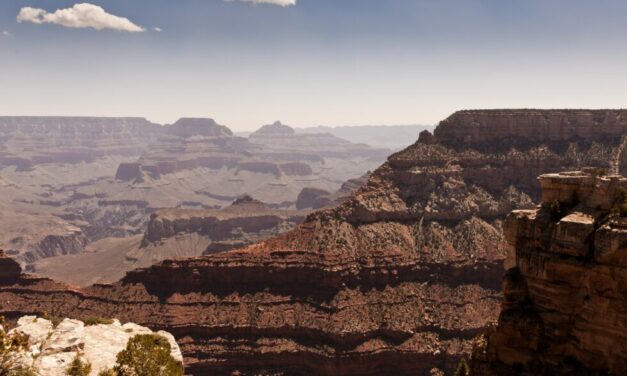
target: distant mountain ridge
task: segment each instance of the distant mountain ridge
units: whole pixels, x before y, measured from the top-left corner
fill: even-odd
[[[367,125],[363,126],[323,126],[300,128],[295,128],[296,134],[313,133],[329,133],[335,136],[349,141],[353,143],[360,143],[367,144],[372,147],[383,148],[388,148],[397,151],[410,145],[416,140],[419,133],[425,130],[433,131],[436,125]]]

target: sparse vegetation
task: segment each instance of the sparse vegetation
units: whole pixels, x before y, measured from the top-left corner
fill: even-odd
[[[66,370],[66,375],[71,376],[88,376],[91,371],[92,365],[88,363],[82,361],[78,355],[72,362]]]
[[[56,316],[53,316],[51,315],[46,311],[45,310],[42,314],[42,318],[46,320],[49,320],[52,324],[53,328],[55,328],[61,323],[62,319]]]
[[[29,341],[29,337],[27,335],[16,333],[10,335],[5,332],[3,328],[0,328],[0,375],[5,376],[36,376],[33,370],[15,365],[15,358],[16,354],[27,349]],[[0,325],[4,324],[4,317],[0,317]]]
[[[89,326],[100,325],[100,324],[105,325],[109,325],[113,324],[114,320],[109,318],[97,317],[86,317],[83,321],[85,325],[85,326]]]
[[[627,190],[623,188],[619,188],[619,196],[611,211],[611,214],[615,216],[619,216],[623,218],[627,218]]]
[[[470,368],[467,363],[465,359],[462,358],[460,362],[459,362],[455,373],[454,376],[470,376]]]
[[[562,205],[559,200],[555,200],[550,204],[549,209],[550,207],[551,216],[553,220],[558,220],[561,218],[563,210]]]

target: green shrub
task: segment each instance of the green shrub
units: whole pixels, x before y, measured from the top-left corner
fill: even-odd
[[[457,365],[457,369],[455,371],[455,376],[470,376],[470,367],[468,367],[468,362],[467,364],[466,359],[462,358]]]
[[[14,357],[17,352],[24,351],[27,349],[29,342],[29,336],[21,333],[17,333],[9,335],[2,329],[0,329],[0,375],[5,376],[36,376],[33,370],[27,368],[15,367],[14,362]],[[0,316],[0,322],[4,324],[4,318]]]
[[[117,363],[113,370],[117,376],[179,376],[183,375],[183,369],[180,363],[175,360],[171,355],[171,347],[167,339],[158,335],[151,334],[149,335],[138,335],[130,339],[125,350],[121,351],[117,356]]]
[[[92,326],[101,324],[105,325],[109,325],[113,324],[114,320],[113,319],[98,317],[88,317],[83,320],[85,326]]]
[[[460,362],[458,364],[456,371],[454,375],[457,376],[470,376],[470,369],[465,359],[462,358]]]
[[[627,190],[623,188],[619,188],[619,196],[616,202],[612,208],[611,210],[611,214],[617,216],[623,217],[623,218],[627,217]]]
[[[561,219],[562,213],[563,211],[562,206],[559,200],[555,200],[550,204],[549,209],[550,207],[551,216],[553,220],[557,220]]]
[[[98,374],[98,376],[116,376],[116,374],[114,370],[112,369],[107,369],[100,371]]]
[[[90,363],[85,363],[77,356],[68,367],[65,372],[67,376],[88,376],[91,371],[92,367]]]
[[[44,311],[42,315],[42,318],[51,322],[53,327],[54,328],[55,328],[61,323],[62,319],[56,316],[52,316],[46,311]]]

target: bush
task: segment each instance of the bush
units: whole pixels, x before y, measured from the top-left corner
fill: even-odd
[[[130,339],[125,350],[124,350],[117,355],[117,363],[113,370],[115,375],[120,376],[179,376],[183,375],[183,369],[180,363],[175,360],[171,355],[171,347],[167,339],[158,335],[150,334],[148,335],[138,335]]]
[[[470,369],[465,359],[462,358],[457,367],[456,371],[454,375],[457,376],[470,376]]]
[[[42,318],[51,322],[54,329],[55,328],[63,321],[60,317],[55,316],[51,316],[47,311],[44,311],[42,315]]]
[[[615,204],[614,205],[611,210],[611,214],[617,216],[623,217],[623,218],[627,217],[627,190],[623,188],[619,188],[619,197]]]
[[[83,320],[85,326],[91,326],[103,324],[104,325],[109,325],[113,324],[114,320],[112,319],[105,318],[99,317],[88,317]]]
[[[17,333],[9,335],[2,329],[0,329],[0,375],[5,376],[36,376],[33,370],[27,368],[15,367],[14,362],[14,358],[16,353],[27,349],[29,341],[29,336],[23,334]],[[0,316],[0,323],[4,323],[4,318]]]
[[[72,362],[66,370],[66,375],[71,376],[88,376],[91,371],[92,367],[90,363],[85,363],[77,356]]]
[[[551,201],[550,208],[551,216],[554,221],[561,219],[563,210],[560,201],[556,200],[555,199],[552,203]]]

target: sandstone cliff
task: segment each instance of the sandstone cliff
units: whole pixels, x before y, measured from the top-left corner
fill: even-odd
[[[627,179],[619,176],[598,176],[598,170],[589,169],[583,172],[542,175],[540,181],[543,191],[542,204],[537,209],[516,211],[509,215],[505,225],[505,232],[516,261],[515,267],[509,270],[503,280],[504,299],[497,327],[491,329],[477,341],[473,361],[474,375],[511,375],[515,373],[526,375],[627,375],[627,296],[624,291],[627,284],[627,189]]]
[[[437,129],[434,136],[424,132],[417,143],[393,156],[370,176],[369,181],[339,207],[314,213],[293,231],[242,249],[195,259],[166,261],[146,269],[132,271],[120,282],[75,291],[49,280],[25,276],[14,283],[0,287],[0,300],[12,302],[10,307],[0,307],[0,312],[13,314],[46,310],[62,316],[100,315],[134,321],[153,328],[166,328],[177,337],[191,374],[229,374],[237,370],[245,374],[428,375],[452,371],[460,358],[470,353],[472,338],[485,330],[487,324],[496,317],[501,298],[499,286],[508,245],[502,235],[502,221],[513,208],[530,207],[541,197],[535,181],[540,173],[579,168],[583,163],[605,168],[621,137],[607,137],[604,129],[625,128],[627,116],[622,111],[603,111],[583,122],[568,120],[563,126],[563,140],[536,139],[533,135],[546,125],[542,120],[579,118],[569,111],[488,111],[454,114]],[[483,129],[478,133],[507,132],[501,129],[513,117],[529,123],[511,131],[526,138],[495,149],[493,138],[464,140],[440,128]],[[601,131],[584,139],[570,135],[581,127],[590,127],[589,121]]]

